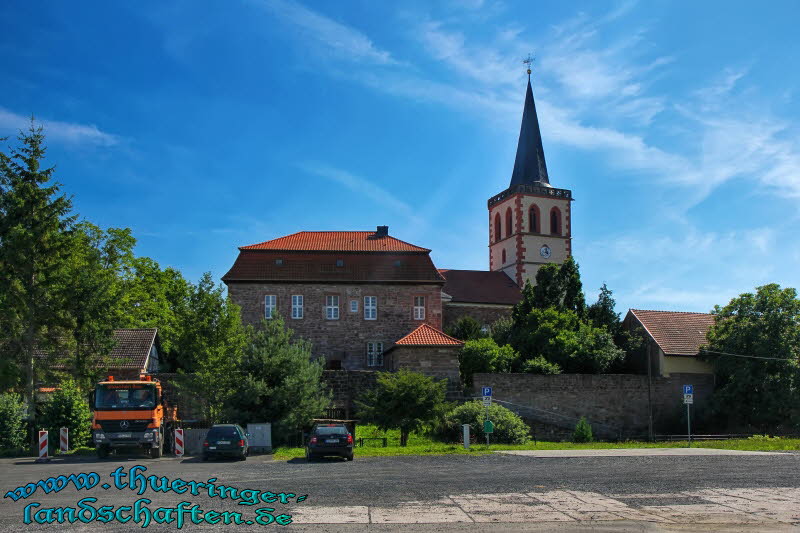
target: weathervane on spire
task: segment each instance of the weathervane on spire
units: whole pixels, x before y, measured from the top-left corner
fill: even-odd
[[[532,54],[528,54],[527,58],[522,61],[522,63],[526,65],[527,69],[527,73],[530,80],[531,70],[531,64],[532,64],[534,60],[531,55]]]

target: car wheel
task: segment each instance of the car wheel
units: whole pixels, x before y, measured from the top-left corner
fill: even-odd
[[[209,460],[209,456],[207,454],[203,454],[202,457],[202,461],[207,461]]]
[[[103,445],[99,445],[96,449],[97,457],[103,459],[107,458],[109,456],[110,450],[108,446]]]
[[[240,461],[245,461],[247,459],[247,455],[246,452],[243,452],[241,456],[237,459]]]
[[[354,456],[353,454],[349,454],[346,458],[347,461],[352,461],[354,460]]]

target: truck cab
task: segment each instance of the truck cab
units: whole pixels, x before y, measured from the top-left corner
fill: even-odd
[[[139,448],[147,450],[151,457],[158,458],[169,448],[176,419],[176,410],[165,404],[161,383],[150,376],[143,375],[137,380],[124,380],[116,381],[112,375],[106,380],[97,383],[91,402],[93,411],[92,434],[98,457],[106,458],[113,449],[124,448]]]

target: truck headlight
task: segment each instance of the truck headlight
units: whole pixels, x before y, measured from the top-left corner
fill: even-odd
[[[145,431],[143,436],[144,440],[153,440],[155,439],[157,434],[157,430],[151,429]]]
[[[102,441],[106,439],[104,432],[100,431],[98,431],[94,433],[94,437],[96,441]]]

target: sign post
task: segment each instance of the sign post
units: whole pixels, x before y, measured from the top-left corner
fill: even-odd
[[[462,426],[463,440],[463,445],[465,449],[469,449],[470,443],[470,425],[468,424],[463,424]]]
[[[489,418],[489,407],[492,402],[492,387],[482,387],[483,403],[486,409],[485,414],[484,431],[486,438],[486,442],[487,448],[489,445],[489,434],[493,432],[493,425]],[[487,427],[489,429],[487,432]]]
[[[68,435],[69,429],[66,427],[61,427],[60,430],[60,452],[63,453],[67,452],[69,448],[68,445]]]
[[[691,447],[691,430],[690,411],[690,407],[693,403],[693,385],[684,385],[683,388],[684,403],[687,409],[687,425],[688,447]]]

